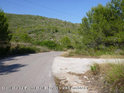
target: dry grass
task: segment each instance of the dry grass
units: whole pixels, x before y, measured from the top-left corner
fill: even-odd
[[[118,64],[107,63],[103,64],[97,64],[96,66],[96,64],[92,66],[96,69],[94,70],[92,70],[92,69],[88,71],[83,75],[82,74],[82,78],[84,76],[87,76],[90,82],[88,84],[87,80],[83,79],[82,79],[82,83],[83,81],[85,85],[89,86],[89,90],[90,88],[93,89],[94,89],[98,91],[98,93],[124,93],[124,64]]]
[[[124,57],[124,55],[101,55],[100,58],[118,58],[123,59]]]
[[[124,64],[110,64],[110,70],[108,71],[106,71],[106,81],[112,86],[110,87],[113,93],[114,93],[115,90],[116,92],[117,93],[122,93],[123,92],[124,93]]]
[[[94,52],[94,55],[87,55],[86,53],[82,54],[75,53],[75,50],[69,50],[67,51],[66,51],[60,56],[67,57],[80,58],[103,58],[107,59],[112,58],[118,58],[123,59],[124,57],[124,55],[118,55],[120,54],[114,55],[116,54],[109,55],[111,54],[107,54],[103,55],[105,54],[99,55],[96,54],[96,56]]]
[[[71,57],[76,58],[98,58],[100,57],[92,56],[85,55],[79,54],[75,54],[74,50],[67,50],[69,51],[65,51],[61,56],[65,57],[69,57],[73,58]]]
[[[73,72],[69,72],[67,73],[71,75],[80,76],[78,77],[82,76],[82,74],[78,74]]]
[[[38,46],[37,44],[37,46],[30,43],[25,43],[17,42],[19,43],[13,42],[11,42],[11,48],[14,48],[18,46],[21,47],[19,46],[28,47],[35,47],[35,49],[39,49],[39,50],[35,52],[49,52],[50,50],[46,47],[42,46]]]
[[[66,82],[67,82],[65,79],[64,82],[62,82],[63,80],[60,79],[56,77],[54,77],[54,82],[55,80],[56,85],[58,88],[59,93],[71,93],[69,88],[68,87],[67,85],[66,87]]]

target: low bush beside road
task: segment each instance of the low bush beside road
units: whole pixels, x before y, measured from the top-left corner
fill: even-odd
[[[93,89],[98,91],[98,93],[124,93],[124,64],[122,63],[116,63],[118,64],[113,63],[109,63],[99,64],[96,63],[91,66],[91,70],[87,71],[83,76],[86,76],[88,78],[89,82],[86,81],[88,80],[83,80],[84,84],[88,86],[90,90],[91,88],[93,91]]]
[[[4,54],[0,56],[0,58],[3,58],[8,56],[21,55],[33,53],[43,52],[47,52],[50,51],[47,47],[37,46],[31,45],[33,44],[19,43],[13,43],[15,42],[11,43],[11,46],[5,56],[5,54]]]

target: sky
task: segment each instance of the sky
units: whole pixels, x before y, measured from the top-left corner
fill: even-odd
[[[86,16],[86,12],[87,12],[93,7],[98,5],[99,4],[106,5],[107,2],[110,2],[110,0],[0,0],[0,8],[4,10],[4,12],[8,13],[21,14],[25,14],[36,15],[45,16],[45,17],[61,19],[61,20],[68,21],[74,23],[81,23],[81,19],[85,16]]]

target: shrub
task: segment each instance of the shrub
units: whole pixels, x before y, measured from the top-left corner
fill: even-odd
[[[71,40],[69,39],[70,38],[66,36],[64,37],[60,40],[61,46],[63,46],[65,48],[70,49],[68,48],[73,48],[71,44]]]
[[[45,41],[38,41],[34,42],[34,44],[42,46],[45,46],[49,48],[50,49],[56,49],[58,45],[58,44],[53,41],[47,40],[43,40]]]
[[[91,72],[92,70],[93,75],[95,75],[99,74],[100,70],[100,68],[99,64],[96,63],[91,66],[90,65]]]

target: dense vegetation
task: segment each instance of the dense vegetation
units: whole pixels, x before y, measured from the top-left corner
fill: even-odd
[[[0,56],[6,55],[9,50],[10,46],[10,43],[9,42],[11,38],[10,33],[8,29],[8,24],[7,19],[3,11],[1,9],[0,11]]]
[[[87,16],[82,19],[82,23],[79,31],[79,35],[81,39],[78,42],[77,48],[78,52],[87,52],[92,54],[89,55],[93,55],[94,53],[103,54],[109,53],[110,54],[114,54],[114,52],[117,52],[121,54],[124,54],[123,50],[124,42],[124,0],[113,0],[104,6],[100,4],[96,7],[93,7],[88,13],[87,11]],[[82,48],[82,51],[81,50]],[[87,51],[84,51],[85,50]]]
[[[36,45],[45,46],[51,49],[57,50],[61,50],[65,48],[72,48],[72,45],[70,44],[68,44],[68,42],[71,43],[72,40],[73,42],[73,38],[72,37],[77,29],[78,29],[79,25],[80,24],[74,24],[69,22],[63,21],[56,19],[48,18],[40,16],[26,15],[7,14],[6,14],[8,18],[9,26],[10,24],[9,29],[12,33],[13,36],[11,41],[14,42],[20,42],[31,43]]]

